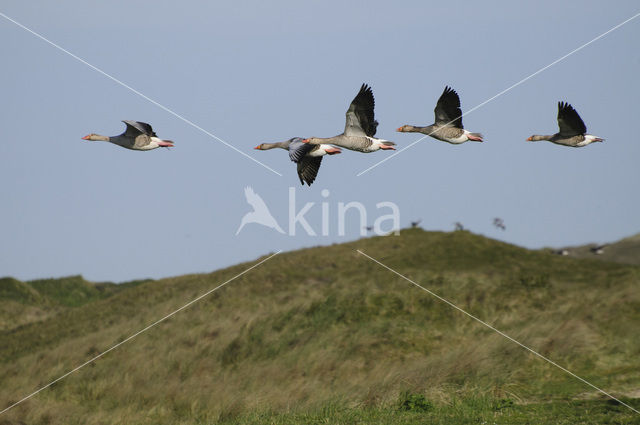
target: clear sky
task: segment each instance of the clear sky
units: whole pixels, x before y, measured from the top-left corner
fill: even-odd
[[[347,234],[337,235],[337,203],[356,201],[366,206],[369,224],[386,211],[376,209],[377,202],[394,202],[400,210],[402,227],[421,217],[423,229],[450,231],[457,220],[472,231],[530,248],[611,241],[640,232],[639,166],[640,142],[632,130],[636,125],[640,92],[640,17],[627,24],[464,117],[465,129],[484,133],[486,142],[454,146],[428,138],[361,176],[357,174],[390,154],[387,150],[368,154],[349,152],[325,158],[314,186],[302,188],[285,151],[253,151],[260,142],[284,140],[294,136],[330,137],[344,130],[344,113],[363,81],[373,86],[379,137],[407,146],[421,135],[395,133],[401,124],[427,125],[433,123],[433,107],[446,84],[459,92],[465,112],[640,11],[638,1],[435,2],[343,1],[302,2],[220,1],[60,1],[3,1],[0,11],[282,174],[279,176],[1,17],[0,153],[0,274],[24,279],[79,274],[96,281],[117,281],[209,271],[275,251],[342,242],[359,238],[361,227],[355,213],[347,217]],[[260,195],[282,227],[287,231],[289,187],[294,187],[298,212],[306,202],[316,202],[305,217],[318,233],[321,227],[321,202],[326,202],[330,235],[311,237],[299,226],[294,237],[251,223],[235,236],[242,216],[251,210],[243,193],[247,185]],[[555,133],[558,100],[571,102],[592,132],[607,141],[578,149],[524,141],[529,135]],[[124,130],[122,119],[150,122],[159,136],[175,141],[175,148],[135,153],[107,143],[80,140],[90,132],[116,136]],[[494,217],[501,217],[508,229],[504,232],[491,225]]]

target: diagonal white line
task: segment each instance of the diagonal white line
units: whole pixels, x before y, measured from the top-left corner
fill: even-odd
[[[640,12],[620,23],[589,41],[578,47],[547,65],[543,67],[512,85],[501,91],[495,95],[465,112],[461,116],[450,121],[447,125],[452,123],[459,118],[465,116],[492,101],[544,71],[560,62],[568,57],[581,50],[598,40],[619,28],[634,19],[640,16]],[[390,159],[413,146],[432,134],[433,132],[421,137],[407,146],[401,149],[357,174],[358,177]]]
[[[270,171],[282,177],[282,174],[227,142],[167,107],[152,99],[130,86],[123,82],[97,67],[91,64],[43,36],[13,19],[0,11],[0,16],[13,23],[28,32],[39,38],[57,49],[63,52],[87,66],[148,101],[186,123],[218,141],[249,159],[261,165]]]
[[[518,341],[464,310],[447,300],[403,275],[360,250],[355,250],[360,254],[400,277],[433,296],[469,317],[478,322],[502,336],[518,345],[556,367],[612,399],[618,402],[636,413],[640,414],[640,411],[625,403],[570,371]]]
[[[4,413],[19,404],[25,401],[64,378],[101,357],[144,332],[148,330],[186,308],[220,288],[264,263],[282,252],[282,250],[279,250],[273,254],[236,275],[219,285],[194,299],[171,313],[156,321],[139,331],[133,334],[122,341],[73,369],[18,401],[5,408],[4,410],[0,411],[0,415]]]

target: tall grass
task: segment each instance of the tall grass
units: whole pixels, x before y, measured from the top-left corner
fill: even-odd
[[[591,424],[583,412],[608,406],[592,389],[356,253],[358,248],[616,396],[637,397],[640,373],[640,343],[636,331],[640,322],[639,267],[559,257],[544,252],[530,251],[464,232],[442,233],[410,229],[395,237],[380,237],[329,247],[308,249],[280,255],[5,414],[0,420],[33,423],[235,423],[318,423],[327,416],[340,423],[494,423],[539,423],[557,411]],[[243,264],[209,274],[185,276],[143,283],[0,335],[0,406],[4,406],[80,364],[248,267]],[[402,393],[423,396],[434,408],[421,412],[397,410],[398,400]],[[623,422],[635,418],[615,406],[600,415]]]
[[[133,281],[122,284],[88,282],[79,275],[54,279],[42,279],[24,282],[8,277],[0,278],[0,331],[8,331],[30,323],[41,321],[50,318],[67,309],[81,306],[94,301],[108,297],[120,291],[149,281],[145,280]]]

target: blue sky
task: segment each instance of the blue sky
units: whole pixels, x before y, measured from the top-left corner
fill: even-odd
[[[456,220],[475,232],[531,248],[616,240],[640,231],[640,202],[638,195],[640,144],[631,133],[636,120],[640,69],[640,17],[464,117],[465,128],[484,133],[486,142],[453,146],[428,138],[358,178],[357,174],[390,154],[348,152],[325,159],[314,186],[302,188],[285,151],[253,151],[256,144],[299,136],[328,137],[342,132],[346,108],[364,81],[372,86],[376,99],[377,136],[396,142],[401,149],[419,136],[394,132],[402,124],[426,125],[433,122],[433,106],[446,84],[457,89],[465,112],[640,11],[637,2],[535,2],[525,3],[502,1],[450,3],[402,2],[223,2],[79,1],[45,2],[6,1],[0,11],[281,173],[275,174],[1,17],[2,83],[0,161],[0,274],[24,279],[81,274],[89,279],[117,281],[209,271],[275,251],[358,239],[361,225],[355,215],[348,217],[346,236],[337,236],[337,203],[355,201],[365,204],[370,222],[381,214],[375,204],[389,200],[399,206],[403,228],[419,217],[427,230],[452,230]],[[294,238],[254,224],[235,235],[242,216],[250,210],[243,195],[247,185],[261,195],[283,228],[287,224],[289,187],[295,187],[298,209],[307,202],[315,202],[306,219],[319,231],[322,201],[328,203],[330,235],[311,237],[299,228]],[[534,133],[555,133],[558,100],[569,101],[580,113],[590,132],[607,140],[578,150],[524,139]],[[123,130],[122,118],[150,122],[159,136],[175,141],[175,149],[132,152],[107,143],[82,141],[81,137],[91,132],[114,136]],[[492,227],[493,217],[504,218],[506,233]]]

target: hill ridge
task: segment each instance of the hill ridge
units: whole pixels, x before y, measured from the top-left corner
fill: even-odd
[[[55,418],[82,417],[86,423],[114,422],[159,423],[210,423],[259,411],[286,412],[289,408],[308,409],[334,402],[342,406],[390,406],[404,392],[423,395],[443,407],[457,398],[487,396],[489,401],[507,398],[526,404],[583,399],[588,387],[358,254],[359,249],[604,389],[621,396],[637,390],[640,344],[634,334],[640,322],[640,295],[637,290],[640,270],[637,266],[555,256],[545,251],[533,251],[466,232],[447,233],[408,229],[395,236],[368,238],[343,244],[282,253],[60,382],[14,414],[23,421],[36,423],[45,412]],[[259,259],[209,273],[180,276],[144,283],[82,306],[70,308],[53,318],[1,333],[0,356],[0,402],[34,391],[35,384],[52,380],[263,259]]]

